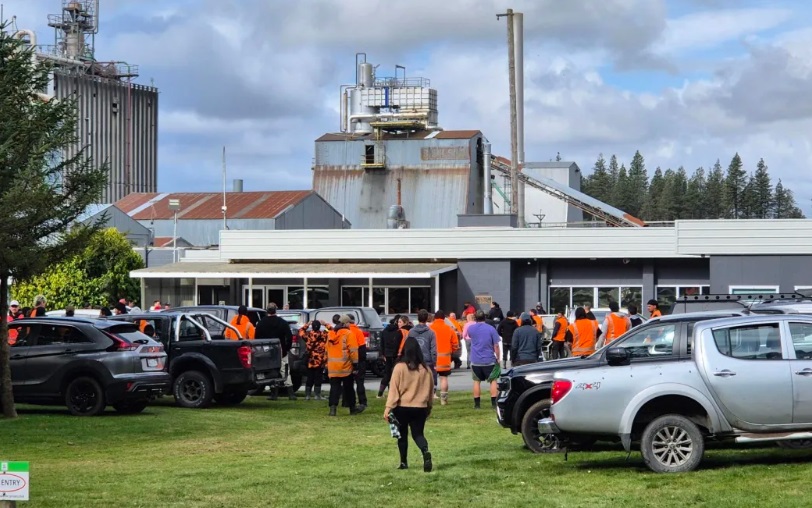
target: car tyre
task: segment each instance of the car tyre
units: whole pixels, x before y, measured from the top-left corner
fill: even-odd
[[[686,417],[675,414],[669,414],[657,418],[647,425],[641,437],[641,451],[645,463],[652,471],[660,473],[676,473],[693,471],[701,462],[704,451],[704,438],[698,426]]]
[[[526,446],[534,453],[552,453],[561,451],[561,447],[559,437],[555,434],[542,434],[538,428],[538,423],[540,419],[549,417],[550,413],[551,399],[544,399],[531,405],[522,417],[521,426],[521,434]]]
[[[214,393],[213,384],[209,377],[205,374],[199,371],[192,370],[181,373],[175,380],[173,387],[173,394],[178,405],[185,408],[198,409],[207,407],[211,404]]]
[[[222,393],[214,395],[214,400],[222,405],[231,406],[237,405],[244,401],[248,394],[248,390],[244,389],[228,389]]]
[[[72,415],[79,416],[96,416],[100,414],[104,411],[105,405],[104,392],[99,382],[95,378],[83,376],[74,379],[69,383],[65,392],[65,403]]]
[[[119,413],[124,414],[137,414],[142,412],[147,406],[149,401],[145,400],[138,401],[131,401],[121,402],[113,404],[113,408]]]
[[[812,440],[789,440],[785,441],[777,441],[776,444],[783,449],[798,450],[812,449]]]

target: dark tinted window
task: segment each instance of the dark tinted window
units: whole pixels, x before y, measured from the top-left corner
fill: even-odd
[[[179,341],[188,341],[203,340],[203,332],[192,322],[185,318],[181,318],[180,327],[179,338],[178,336]]]
[[[9,324],[9,338],[14,339],[14,333],[16,333],[16,341],[12,344],[10,343],[10,347],[26,347],[32,345],[32,340],[35,335],[39,325],[31,325]]]
[[[209,331],[210,335],[214,338],[216,337],[223,338],[225,331],[226,327],[222,324],[214,319],[205,315],[195,315],[194,318]]]
[[[795,322],[789,325],[793,343],[793,347],[795,351],[797,359],[812,359],[812,324]]]
[[[42,346],[66,344],[71,344],[92,343],[93,341],[86,336],[83,332],[73,327],[61,325],[48,325],[42,324],[36,337],[35,346]]]

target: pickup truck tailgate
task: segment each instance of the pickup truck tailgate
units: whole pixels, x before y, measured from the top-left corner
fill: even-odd
[[[258,339],[250,342],[252,349],[252,362],[255,373],[255,379],[260,384],[281,379],[281,345],[279,339]]]

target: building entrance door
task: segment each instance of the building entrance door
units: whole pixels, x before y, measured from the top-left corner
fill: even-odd
[[[286,288],[284,287],[266,287],[267,300],[266,301],[266,306],[271,303],[275,303],[278,309],[283,309],[286,302],[285,296]]]

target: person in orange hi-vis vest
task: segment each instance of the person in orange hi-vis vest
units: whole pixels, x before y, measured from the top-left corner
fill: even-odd
[[[569,325],[569,332],[572,337],[572,356],[585,356],[594,354],[597,337],[598,325],[597,321],[588,319],[584,307],[578,307],[575,312],[575,322]]]
[[[247,313],[247,306],[241,305],[238,309],[238,313],[231,319],[230,324],[236,328],[239,331],[240,337],[231,329],[227,328],[224,335],[226,339],[234,340],[238,340],[239,338],[253,340],[255,337],[255,326],[251,323]]]
[[[452,369],[452,356],[455,351],[459,351],[460,347],[456,331],[445,322],[445,315],[442,310],[438,310],[434,316],[434,320],[429,326],[434,332],[436,337],[437,357],[436,369],[439,377],[441,405],[447,405],[448,401],[448,377],[451,373]]]
[[[566,357],[566,337],[569,327],[569,323],[567,319],[564,315],[564,309],[558,309],[554,323],[551,347],[551,359],[560,359]]]
[[[366,358],[367,354],[366,338],[363,331],[355,324],[356,318],[354,314],[348,314],[350,320],[349,329],[355,336],[358,348],[358,366],[355,378],[357,397],[359,406],[366,408],[367,404],[367,399],[365,385],[365,377],[367,366]]]
[[[327,342],[327,368],[331,386],[329,397],[330,416],[336,416],[339,398],[343,398],[343,407],[350,407],[350,414],[358,414],[364,411],[365,407],[357,407],[353,388],[354,374],[358,368],[358,348],[355,334],[349,329],[350,317],[346,314],[340,316],[339,321],[332,329]]]
[[[543,332],[543,320],[541,316],[539,316],[535,309],[529,309],[529,313],[533,321],[535,327],[538,332]]]
[[[647,302],[647,309],[650,314],[650,319],[661,317],[662,315],[661,310],[660,312],[658,301],[654,299],[652,299]]]
[[[604,333],[601,338],[597,346],[598,347],[609,344],[631,329],[631,322],[628,316],[619,311],[619,306],[617,302],[611,301],[609,304],[610,313],[608,313],[604,321],[603,326]]]

